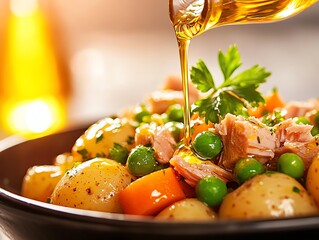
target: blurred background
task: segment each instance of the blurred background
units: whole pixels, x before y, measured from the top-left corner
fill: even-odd
[[[117,113],[125,107],[141,102],[150,92],[159,88],[168,75],[180,75],[177,44],[172,26],[168,14],[168,0],[123,0],[119,1],[103,0],[86,1],[82,0],[46,0],[0,0],[0,106],[1,112],[0,139],[15,133],[21,134],[29,138],[82,124],[93,122],[105,116]],[[217,82],[221,75],[217,62],[217,50],[226,51],[230,45],[236,44],[241,54],[243,64],[242,68],[250,68],[257,63],[273,73],[261,88],[261,92],[268,92],[276,86],[285,100],[302,100],[318,96],[319,82],[318,72],[319,62],[319,4],[317,3],[308,9],[294,17],[275,23],[228,26],[213,29],[192,40],[189,55],[189,66],[194,65],[199,58],[203,59],[211,70]],[[26,117],[25,123],[20,121]]]
[[[125,107],[139,103],[151,92],[159,88],[168,75],[180,75],[178,50],[174,32],[168,16],[168,0],[93,0],[89,1],[81,0],[0,0],[0,140],[15,133],[31,138],[84,124],[92,123],[103,117],[117,113]],[[274,23],[233,26],[227,26],[213,29],[192,40],[189,55],[189,66],[194,65],[199,58],[203,59],[211,69],[216,81],[221,77],[217,63],[217,50],[226,51],[230,45],[236,44],[241,54],[243,64],[242,68],[249,68],[257,63],[272,72],[267,83],[261,86],[261,91],[266,93],[276,86],[284,100],[302,100],[319,96],[319,2],[298,15],[283,21]],[[0,240],[6,238],[0,231]]]

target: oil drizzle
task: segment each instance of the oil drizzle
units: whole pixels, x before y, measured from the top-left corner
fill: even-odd
[[[182,81],[184,100],[184,145],[189,147],[190,143],[191,136],[190,117],[190,113],[189,92],[189,87],[188,80],[189,82],[188,69],[188,51],[190,40],[179,40],[178,43],[179,47],[180,61],[181,67]]]

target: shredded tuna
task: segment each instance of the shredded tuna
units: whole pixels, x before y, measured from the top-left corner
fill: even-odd
[[[183,157],[177,154],[170,160],[170,163],[179,174],[185,178],[185,182],[194,187],[199,180],[207,176],[214,176],[220,179],[225,182],[232,181],[234,180],[232,174],[224,169],[213,163],[209,161],[203,161],[203,163],[190,163],[186,161]]]
[[[183,105],[184,103],[183,96],[183,92],[179,91],[171,90],[160,90],[152,93],[148,99],[148,102],[150,106],[151,112],[161,114],[165,112],[170,105],[175,104],[179,104]]]
[[[311,133],[312,125],[296,124],[292,119],[288,119],[274,126],[275,131],[276,135],[276,148],[275,153],[276,155],[273,161],[274,161],[282,154],[286,152],[292,152],[298,155],[303,159],[306,170],[309,166],[313,158],[319,151],[318,143],[318,139],[314,137]]]
[[[168,163],[172,156],[173,156],[175,149],[176,142],[170,131],[165,126],[161,125],[162,126],[158,126],[155,124],[145,124],[140,127],[136,129],[135,140],[136,145],[152,145],[153,149],[154,149],[156,158],[158,162],[164,164]]]
[[[285,142],[289,141],[290,142],[307,142],[312,141],[313,137],[314,138],[311,134],[312,125],[298,124],[296,124],[292,119],[288,119],[274,126],[274,130],[276,134],[276,148],[283,146]]]
[[[175,104],[180,104],[182,107],[184,104],[183,92],[182,91],[170,90],[158,90],[160,91],[156,91],[151,94],[147,101],[148,101],[150,108],[153,113],[156,113],[161,114],[165,112],[170,105]],[[189,99],[190,104],[194,103],[198,98],[197,94],[196,96],[191,95],[190,94]]]
[[[292,101],[288,102],[282,110],[283,113],[286,120],[287,119],[301,116],[305,116],[308,113],[314,110],[319,110],[319,100],[317,99],[309,99],[311,100],[303,101]]]
[[[163,90],[170,90],[183,91],[183,87],[181,78],[179,76],[171,75],[172,76],[168,76],[164,83],[163,88]],[[191,82],[190,81],[188,87],[189,91],[189,95],[190,95],[192,99],[198,99],[200,96],[200,94],[198,90],[195,85]]]
[[[231,114],[227,114],[223,120],[218,124],[215,125],[216,132],[221,136],[224,146],[220,158],[218,165],[222,166],[229,170],[232,170],[239,159],[246,157],[254,157],[258,160],[264,164],[265,163],[274,157],[275,145],[275,136],[272,132],[270,128],[254,117],[250,117],[247,121],[243,116],[236,116]]]
[[[170,76],[166,81],[162,89],[157,91],[155,91],[151,94],[147,100],[148,103],[152,112],[160,114],[166,111],[169,106],[176,103],[182,105],[183,107],[184,103],[184,99],[182,82],[180,78],[175,76]],[[190,82],[189,85],[189,103],[191,104],[200,98],[200,93],[192,82]]]

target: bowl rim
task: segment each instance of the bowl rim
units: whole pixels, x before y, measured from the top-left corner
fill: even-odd
[[[115,228],[124,226],[129,227],[127,231],[143,231],[154,234],[164,234],[163,229],[169,229],[169,235],[180,234],[193,234],[197,235],[214,234],[224,234],[228,235],[237,234],[250,234],[266,232],[270,231],[275,232],[295,230],[319,229],[319,215],[309,216],[303,216],[288,218],[262,219],[240,220],[226,220],[219,219],[215,221],[200,221],[196,222],[180,221],[155,220],[150,217],[127,215],[116,213],[109,213],[90,210],[85,210],[55,205],[30,199],[24,197],[0,188],[0,205],[10,206],[20,210],[38,214],[45,214],[56,218],[60,218],[88,223],[100,224],[104,225],[106,224]],[[153,229],[158,229],[155,233]],[[148,231],[148,226],[151,226]]]
[[[89,210],[78,209],[74,208],[55,205],[27,198],[0,187],[0,214],[2,206],[34,214],[40,215],[44,214],[50,217],[58,219],[63,219],[90,224],[95,224],[107,227],[111,231],[119,231],[119,229],[125,227],[127,232],[135,233],[137,232],[141,234],[145,233],[153,235],[171,236],[190,235],[202,236],[205,235],[227,235],[242,234],[247,235],[259,233],[273,232],[314,230],[319,232],[319,215],[302,216],[281,218],[265,219],[233,220],[219,219],[211,221],[172,221],[162,220],[144,216],[127,215],[118,213],[111,213]],[[5,150],[26,142],[30,140],[16,136],[12,136],[0,141],[0,153]],[[68,132],[83,129],[83,127],[78,127],[42,137],[43,138],[58,134],[65,134]],[[168,229],[170,231],[163,231]]]

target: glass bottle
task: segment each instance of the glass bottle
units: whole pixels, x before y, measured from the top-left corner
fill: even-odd
[[[180,39],[190,39],[212,28],[220,26],[237,24],[260,23],[267,23],[286,19],[295,15],[301,12],[317,2],[317,0],[257,0],[253,1],[245,0],[169,0],[169,10],[170,18],[173,24],[177,38]]]
[[[28,138],[33,138],[52,133],[64,127],[66,123],[67,107],[67,103],[70,87],[69,79],[64,68],[56,39],[53,36],[53,29],[39,1],[35,0],[9,0],[6,5],[7,9],[4,30],[0,47],[1,52],[0,61],[0,115],[1,125],[8,134],[16,134]]]

